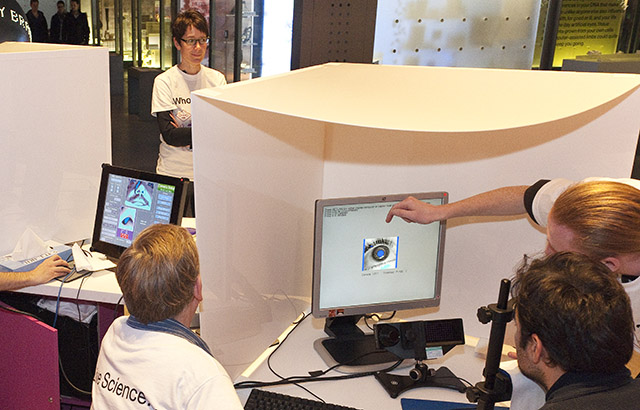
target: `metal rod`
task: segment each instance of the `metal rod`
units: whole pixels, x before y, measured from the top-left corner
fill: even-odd
[[[241,77],[242,49],[242,17],[243,11],[242,4],[242,0],[235,0],[235,26],[234,30],[235,34],[234,37],[234,74],[233,81],[235,82],[240,81]]]
[[[541,51],[540,65],[540,69],[545,70],[551,70],[553,67],[553,63],[560,17],[562,5],[562,0],[549,0],[545,26]]]
[[[137,43],[137,47],[138,67],[142,67],[142,32],[141,25],[142,21],[141,16],[142,10],[141,1],[136,1],[136,21]]]
[[[493,390],[500,364],[500,360],[506,327],[507,321],[501,320],[501,317],[496,314],[499,312],[494,312],[494,316],[491,328],[485,368],[484,372],[486,377],[485,386],[488,390]],[[511,282],[507,279],[502,279],[500,287],[497,308],[501,311],[507,310]]]

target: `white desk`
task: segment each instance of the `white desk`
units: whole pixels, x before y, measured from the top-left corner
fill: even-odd
[[[468,403],[465,394],[453,390],[441,388],[418,388],[402,393],[397,399],[392,399],[372,375],[362,378],[334,381],[304,383],[303,386],[310,390],[329,403],[339,404],[367,410],[386,410],[401,409],[401,398],[409,398],[450,401],[464,403]],[[303,376],[314,370],[323,370],[328,367],[313,348],[313,341],[326,336],[323,331],[324,321],[308,317],[293,332],[271,358],[271,367],[283,377],[298,375]],[[426,361],[430,368],[437,369],[444,365],[457,376],[475,384],[483,379],[484,359],[477,356],[474,352],[474,346],[468,345],[457,346],[440,359]],[[237,380],[276,381],[277,377],[271,373],[265,361],[252,374]],[[283,385],[266,389],[295,396],[315,399],[305,391],[294,385]],[[237,392],[243,402],[248,396],[251,389],[241,389]],[[407,375],[411,367],[406,367],[392,373]],[[405,320],[424,320],[425,318],[413,317]],[[326,376],[339,375],[334,370]]]
[[[122,293],[116,280],[114,272],[105,270],[94,272],[83,280],[79,279],[64,284],[60,292],[61,282],[56,280],[43,284],[24,288],[16,291],[17,292],[57,297],[59,290],[61,298],[77,299],[85,301],[113,304],[119,303]]]
[[[113,309],[118,309],[118,304],[122,305],[125,303],[121,300],[122,294],[113,271],[104,270],[94,272],[83,280],[82,278],[63,284],[61,289],[61,282],[56,279],[44,284],[23,288],[14,292],[17,292],[57,298],[59,291],[61,298],[82,301],[80,302],[95,304],[98,309],[98,328],[100,341],[116,316]]]

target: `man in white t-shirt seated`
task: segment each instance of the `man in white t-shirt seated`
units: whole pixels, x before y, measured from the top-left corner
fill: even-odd
[[[138,409],[142,408],[157,409],[243,409],[227,372],[213,356],[206,343],[188,328],[202,299],[202,285],[199,269],[199,259],[195,242],[185,229],[174,225],[156,224],[145,229],[122,255],[118,264],[116,276],[131,316],[118,318],[110,327],[102,342],[92,388],[92,409]]]

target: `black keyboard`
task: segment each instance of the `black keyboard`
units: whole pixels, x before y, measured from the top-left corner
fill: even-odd
[[[301,398],[259,389],[253,389],[250,394],[248,399],[244,407],[245,410],[357,410],[355,408],[331,404],[318,401]]]

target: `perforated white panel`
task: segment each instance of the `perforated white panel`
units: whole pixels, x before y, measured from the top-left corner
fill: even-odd
[[[541,0],[378,0],[374,51],[374,60],[382,64],[463,67],[514,68],[530,69],[532,62]]]

